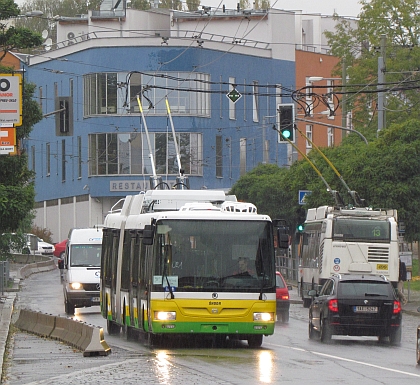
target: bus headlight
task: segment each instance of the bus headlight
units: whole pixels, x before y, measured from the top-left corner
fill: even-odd
[[[176,312],[170,311],[172,312],[160,311],[155,311],[154,313],[154,317],[156,320],[165,321],[172,321],[176,320]]]
[[[274,313],[254,313],[253,317],[254,321],[264,321],[262,322],[274,321]]]
[[[77,282],[72,282],[74,283],[70,283],[70,288],[74,290],[78,290],[83,289],[83,285],[81,283]]]

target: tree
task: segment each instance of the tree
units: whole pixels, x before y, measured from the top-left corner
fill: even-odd
[[[23,152],[15,156],[0,155],[0,235],[0,253],[9,252],[11,240],[15,243],[20,241],[3,235],[5,233],[14,233],[28,226],[34,204],[35,191],[32,180],[34,174],[27,168],[27,157]],[[0,23],[1,30],[0,43],[2,50],[0,57],[0,73],[11,73],[13,68],[1,66],[1,61],[6,55],[8,51],[20,48],[28,48],[39,46],[42,42],[41,36],[25,28],[8,27],[5,23]],[[16,138],[18,142],[29,135],[33,125],[42,119],[42,114],[36,101],[32,99],[35,88],[35,85],[24,82],[23,91],[22,125],[16,128]],[[0,0],[0,20],[6,20],[20,15],[17,5],[10,0]]]
[[[150,4],[149,0],[132,0],[131,3],[131,8],[141,10],[147,10],[151,8],[151,4]]]
[[[44,30],[48,31],[48,36],[54,41],[56,41],[56,21],[53,19],[59,16],[74,17],[83,14],[87,14],[89,10],[99,10],[101,0],[93,0],[89,1],[83,0],[27,0],[21,7],[22,15],[35,10],[43,12],[43,16],[27,17],[19,18],[16,22],[16,26],[24,27],[41,34]]]
[[[402,123],[393,124],[381,133],[378,139],[366,145],[363,141],[354,142],[348,138],[344,140],[342,146],[320,149],[334,165],[350,189],[357,191],[362,198],[366,199],[368,205],[377,208],[398,209],[398,221],[404,221],[406,228],[405,237],[406,241],[420,241],[420,212],[418,208],[420,204],[420,176],[418,172],[420,168],[420,120],[412,119]],[[328,192],[324,183],[305,159],[294,163],[289,169],[281,169],[274,165],[260,165],[237,181],[231,191],[239,199],[254,203],[260,213],[268,214],[273,218],[285,219],[292,230],[299,222],[301,208],[298,202],[298,190],[311,190],[304,208],[335,204],[332,194]],[[331,188],[338,191],[347,204],[354,204],[341,180],[318,152],[311,151],[309,157],[319,170]]]
[[[352,23],[348,20],[342,20],[337,26],[335,32],[325,32],[329,44],[332,48],[332,54],[345,60],[349,76],[347,92],[347,105],[354,110],[354,127],[370,138],[375,138],[376,131],[378,55],[385,54],[386,81],[390,86],[385,86],[386,90],[387,122],[403,122],[408,119],[414,117],[420,118],[420,114],[416,107],[420,101],[420,96],[417,91],[418,87],[417,83],[420,79],[418,71],[418,65],[420,58],[420,50],[418,46],[420,35],[420,3],[416,0],[361,0],[362,7],[358,23]],[[386,44],[381,53],[381,39],[384,34],[386,38]]]
[[[6,55],[8,51],[12,51],[16,49],[31,48],[38,46],[42,44],[42,39],[41,35],[33,32],[27,28],[15,27],[3,21],[15,18],[20,14],[19,8],[14,2],[13,0],[0,0],[0,46],[2,50],[0,57],[0,63]]]

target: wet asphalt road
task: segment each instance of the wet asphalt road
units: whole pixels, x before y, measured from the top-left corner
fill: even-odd
[[[346,339],[334,340],[329,346],[316,341],[309,341],[307,335],[307,310],[300,305],[292,305],[289,325],[277,324],[275,335],[265,338],[261,349],[249,349],[246,343],[231,341],[226,348],[215,348],[210,341],[199,341],[186,345],[182,341],[172,345],[152,349],[143,341],[128,341],[122,336],[108,336],[105,331],[105,339],[113,351],[109,356],[84,357],[81,352],[61,343],[18,331],[13,334],[13,345],[6,363],[6,373],[5,384],[118,384],[166,384],[170,385],[187,384],[207,385],[228,384],[242,385],[291,383],[330,384],[409,384],[417,383],[420,378],[420,369],[415,363],[415,349],[414,334],[419,318],[409,315],[404,315],[403,341],[400,347],[381,345],[371,338]],[[58,315],[65,316],[62,291],[57,269],[49,272],[32,275],[24,281],[16,306]],[[99,313],[98,307],[77,310],[75,317],[91,324],[104,327],[106,323]]]

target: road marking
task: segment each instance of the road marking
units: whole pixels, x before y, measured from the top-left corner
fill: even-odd
[[[301,351],[328,358],[354,363],[361,365],[370,367],[384,370],[400,374],[408,375],[414,377],[420,378],[420,374],[417,374],[399,370],[372,364],[355,360],[337,356],[319,352],[309,350],[302,348],[297,348],[289,346],[273,344],[274,343],[266,343],[264,344],[290,349],[297,351]]]

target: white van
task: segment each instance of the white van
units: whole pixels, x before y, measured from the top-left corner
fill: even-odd
[[[75,308],[96,306],[100,304],[100,273],[102,240],[102,228],[76,228],[70,230],[64,258],[63,286],[64,294],[65,312],[70,315],[74,315]]]

